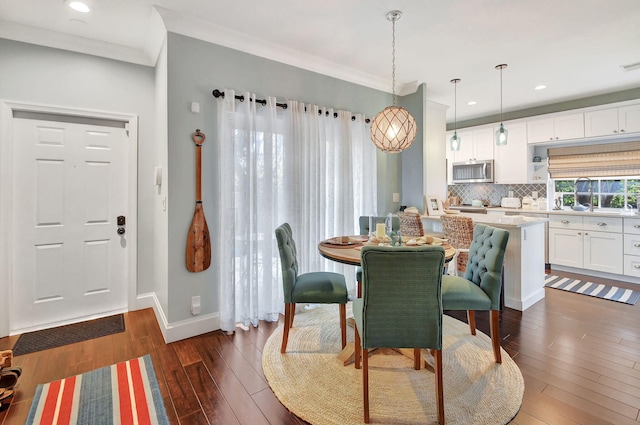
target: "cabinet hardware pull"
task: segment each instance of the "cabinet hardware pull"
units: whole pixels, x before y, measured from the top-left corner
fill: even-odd
[[[638,264],[634,265],[634,268],[639,269],[640,269],[640,265],[636,265]]]
[[[640,247],[640,243],[636,243],[635,242],[634,247]]]
[[[636,225],[638,224],[634,225],[634,228],[640,228],[640,225]]]
[[[608,224],[604,222],[598,222],[597,225],[600,226],[605,226]]]
[[[564,224],[569,224],[569,221],[567,220],[562,220],[561,223]],[[640,227],[639,225],[638,227]]]

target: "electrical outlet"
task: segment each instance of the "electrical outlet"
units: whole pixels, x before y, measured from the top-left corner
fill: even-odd
[[[538,197],[538,191],[532,191],[532,197],[533,199],[537,199]]]
[[[200,304],[201,300],[201,296],[194,296],[192,297],[191,306],[191,311],[192,315],[196,315],[200,314],[201,310],[201,306]]]

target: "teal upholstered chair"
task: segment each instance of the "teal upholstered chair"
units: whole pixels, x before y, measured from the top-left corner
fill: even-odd
[[[473,240],[469,249],[467,265],[463,276],[456,276],[444,275],[442,282],[442,297],[444,310],[466,310],[471,333],[476,335],[475,318],[474,311],[490,311],[490,330],[495,361],[501,363],[499,320],[500,300],[502,288],[502,267],[509,235],[509,231],[479,224],[474,225]]]
[[[369,235],[370,231],[370,216],[359,216],[359,235]],[[361,267],[356,267],[356,279],[358,287],[358,296],[360,296],[360,291],[362,279],[362,271]],[[392,216],[392,231],[397,232],[400,228],[400,219],[396,216]],[[375,223],[384,223],[386,218],[387,217],[381,216],[371,216],[374,220]],[[375,231],[375,228],[372,230]]]
[[[444,410],[442,376],[442,332],[443,314],[441,290],[445,252],[441,246],[397,247],[365,246],[362,250],[363,287],[362,297],[353,300],[353,311],[355,322],[355,367],[359,369],[362,356],[364,405],[364,422],[369,423],[368,360],[368,350],[372,348],[414,348],[414,369],[420,369],[420,349],[431,349],[434,359],[434,368],[436,376],[436,390],[438,410],[438,423],[444,423]]]
[[[331,272],[313,272],[298,274],[298,266],[296,248],[289,223],[284,223],[275,230],[280,258],[283,281],[285,308],[284,326],[281,353],[285,353],[290,329],[293,324],[296,303],[333,304],[339,304],[342,341],[342,348],[346,347],[346,305],[348,298],[346,283],[343,275]]]

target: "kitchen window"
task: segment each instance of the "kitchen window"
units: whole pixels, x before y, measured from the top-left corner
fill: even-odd
[[[611,209],[638,208],[637,199],[640,195],[640,177],[624,177],[622,178],[592,178],[590,181],[581,179],[577,184],[578,200],[582,204],[592,203],[594,208]],[[564,206],[575,206],[576,179],[553,179],[555,195],[554,199],[561,198]],[[593,193],[593,199],[589,201],[590,184],[592,185]]]

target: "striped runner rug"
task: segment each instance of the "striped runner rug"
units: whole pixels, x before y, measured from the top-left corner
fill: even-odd
[[[95,370],[82,374],[38,386],[25,425],[62,425],[80,424],[105,425],[110,424],[135,425],[169,425],[168,419],[150,356],[145,356]]]
[[[571,278],[561,277],[553,275],[546,275],[545,282],[545,286],[548,287],[591,296],[595,297],[619,302],[632,305],[635,305],[640,298],[640,292],[634,290],[622,288],[614,286],[594,283]]]

